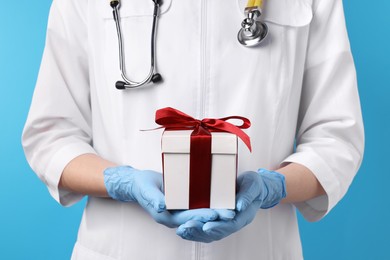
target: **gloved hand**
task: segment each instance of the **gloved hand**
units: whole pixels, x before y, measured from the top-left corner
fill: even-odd
[[[211,221],[204,223],[194,220],[192,220],[178,227],[176,233],[184,239],[189,240],[208,243],[222,239],[238,231],[253,221],[259,208],[265,209],[270,208],[278,204],[282,199],[286,197],[286,193],[285,180],[284,176],[276,172],[269,171],[261,168],[258,172],[246,172],[239,176],[237,180],[238,192],[236,198],[236,216],[231,220],[223,220]]]
[[[211,209],[202,209],[178,211],[172,211],[170,212],[166,210],[164,194],[162,192],[162,174],[152,171],[147,170],[143,171],[135,169],[129,166],[119,166],[106,169],[104,172],[104,182],[109,196],[116,200],[127,202],[136,202],[148,212],[156,222],[171,228],[176,227],[191,220],[202,222],[212,221],[218,219],[230,219],[234,217],[234,215],[223,211],[219,212]]]

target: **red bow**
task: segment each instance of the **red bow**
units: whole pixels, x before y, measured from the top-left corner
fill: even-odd
[[[246,145],[251,152],[252,150],[251,148],[250,137],[240,129],[248,129],[251,125],[251,124],[248,118],[237,116],[232,116],[223,118],[215,119],[207,118],[200,120],[194,118],[180,111],[170,107],[165,107],[167,108],[160,109],[156,111],[156,115],[155,122],[160,125],[167,129],[181,128],[188,129],[198,129],[201,125],[201,127],[211,131],[216,131],[227,132],[232,133],[238,136]],[[242,120],[243,124],[238,126],[226,121],[231,119],[237,119]]]

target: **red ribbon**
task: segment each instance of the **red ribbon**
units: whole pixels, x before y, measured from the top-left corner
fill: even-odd
[[[199,208],[210,208],[211,180],[211,131],[228,132],[237,135],[246,145],[251,152],[250,137],[240,129],[246,129],[250,127],[250,120],[244,117],[234,116],[217,119],[206,118],[201,120],[195,119],[188,115],[180,111],[170,107],[156,110],[156,123],[167,129],[183,129],[194,130],[191,134],[190,151],[190,190],[189,207],[190,209]],[[237,119],[242,120],[243,124],[239,126],[234,125],[226,121],[230,119]]]

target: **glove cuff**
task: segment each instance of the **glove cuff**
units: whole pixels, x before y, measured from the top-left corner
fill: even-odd
[[[132,172],[133,168],[130,166],[119,166],[117,167],[113,167],[105,169],[103,173],[104,175],[104,183],[108,194],[112,199],[124,202],[135,201],[130,194],[127,194],[128,187],[131,187],[133,180]]]
[[[267,195],[263,200],[263,202],[260,208],[265,209],[271,208],[275,206],[280,203],[281,200],[287,196],[286,189],[285,176],[277,172],[264,169],[260,169],[259,168],[258,173],[261,177],[263,181],[264,185],[267,189]],[[268,192],[271,190],[273,192]]]

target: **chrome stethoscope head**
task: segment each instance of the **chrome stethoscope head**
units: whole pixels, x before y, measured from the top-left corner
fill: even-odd
[[[259,20],[262,11],[260,7],[257,6],[253,7],[248,7],[244,10],[247,17],[242,21],[241,26],[242,27],[239,31],[237,36],[238,40],[242,45],[250,47],[259,45],[266,37],[268,34],[268,26],[263,22]]]
[[[141,87],[146,85],[152,82],[155,83],[162,81],[162,76],[158,73],[155,72],[155,68],[156,58],[155,54],[156,50],[156,31],[160,5],[162,0],[152,0],[154,3],[153,21],[152,25],[151,40],[151,64],[149,73],[145,79],[139,82],[131,81],[126,74],[126,70],[125,63],[123,41],[122,32],[121,28],[119,11],[120,5],[120,0],[111,0],[110,5],[113,9],[113,16],[115,21],[117,32],[118,37],[119,53],[119,62],[121,74],[123,81],[117,81],[115,85],[117,89],[131,89]]]

